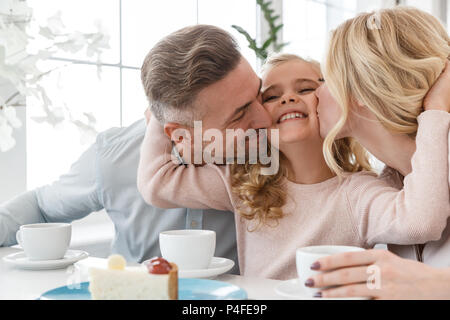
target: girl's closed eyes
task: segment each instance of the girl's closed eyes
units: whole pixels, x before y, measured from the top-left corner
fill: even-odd
[[[300,84],[298,88],[295,88],[295,90],[298,94],[302,95],[309,94],[316,91],[315,90],[320,86],[320,84],[312,80],[306,79],[299,79],[295,82]],[[262,102],[265,103],[273,101],[279,98],[284,94],[280,88],[276,88],[279,87],[275,85],[263,92],[262,97]]]

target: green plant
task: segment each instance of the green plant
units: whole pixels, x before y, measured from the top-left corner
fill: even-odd
[[[268,57],[269,51],[270,46],[272,46],[274,52],[280,52],[282,48],[290,43],[278,43],[278,32],[283,28],[283,24],[276,25],[276,21],[281,17],[278,15],[274,15],[274,10],[270,8],[272,1],[256,0],[256,2],[260,7],[269,26],[268,36],[262,45],[258,47],[256,39],[252,38],[246,30],[241,27],[236,25],[232,25],[232,27],[245,36],[249,44],[249,48],[253,50],[258,58],[264,60]]]

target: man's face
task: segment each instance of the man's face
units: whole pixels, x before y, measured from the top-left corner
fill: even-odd
[[[198,95],[194,103],[195,107],[206,112],[202,120],[202,130],[204,134],[206,130],[213,129],[218,133],[220,132],[223,138],[223,154],[225,159],[227,149],[232,143],[235,155],[240,138],[226,139],[227,135],[227,129],[240,129],[245,132],[250,129],[256,130],[270,127],[272,123],[271,118],[266,109],[262,106],[260,90],[261,88],[261,80],[253,70],[245,58],[242,58],[237,67],[233,70],[223,79],[203,89]],[[211,143],[210,141],[203,141],[202,145],[205,147]],[[192,138],[194,136],[194,128],[189,129]],[[248,152],[249,141],[247,141],[246,148]],[[192,142],[198,137],[194,137],[191,142]]]
[[[207,110],[203,122],[203,129],[215,128],[225,132],[226,129],[243,129],[241,130],[268,128],[271,124],[271,118],[263,106],[262,106],[260,93],[261,85],[261,80],[253,70],[245,58],[242,58],[237,67],[228,74],[225,78],[202,90],[199,94],[196,100],[196,105],[203,110]]]

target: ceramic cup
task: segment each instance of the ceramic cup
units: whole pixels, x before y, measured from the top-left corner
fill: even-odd
[[[163,258],[169,261],[177,264],[180,270],[195,270],[208,268],[215,253],[216,239],[216,234],[214,231],[204,230],[175,230],[173,231],[169,231],[161,232],[159,236],[159,241],[161,253]]]
[[[305,286],[305,282],[310,278],[316,274],[322,272],[316,271],[311,269],[311,265],[316,262],[319,258],[340,253],[347,252],[364,251],[365,249],[357,247],[345,246],[312,246],[300,248],[296,250],[296,264],[298,276],[299,280],[305,291],[312,296],[325,288],[310,288]]]
[[[16,234],[17,241],[22,247],[29,260],[55,260],[62,259],[69,248],[71,237],[71,224],[63,223],[41,223],[35,224],[22,225]]]

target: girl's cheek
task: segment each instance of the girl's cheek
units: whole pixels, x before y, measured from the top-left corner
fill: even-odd
[[[270,113],[268,114],[271,114],[272,116],[273,112],[275,112],[275,109],[273,105],[269,103],[265,103],[264,105],[263,103],[263,107]]]

